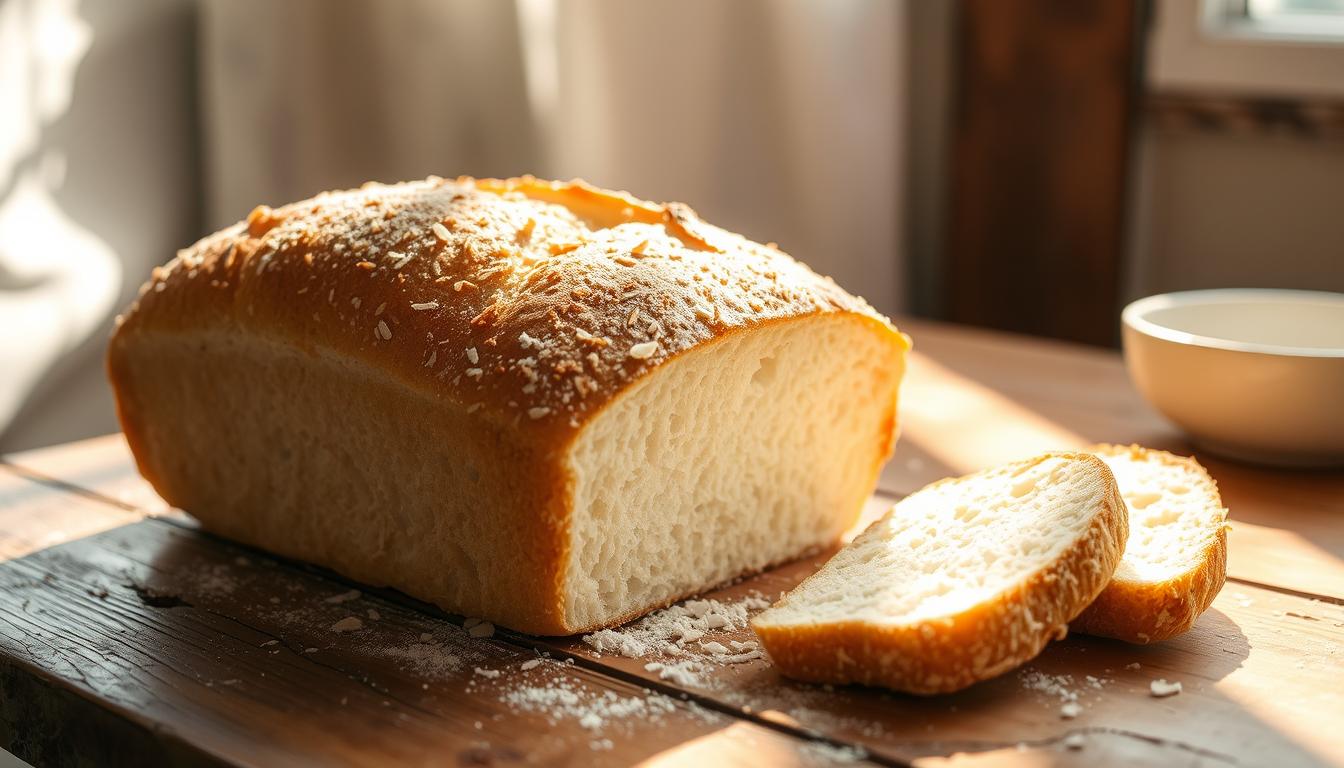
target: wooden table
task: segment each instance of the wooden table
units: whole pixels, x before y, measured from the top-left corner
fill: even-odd
[[[471,637],[457,618],[391,591],[364,588],[321,569],[283,560],[201,533],[185,515],[168,509],[138,477],[119,435],[11,456],[0,465],[0,745],[38,765],[155,763],[500,765],[943,764],[1344,765],[1344,477],[1339,473],[1282,472],[1237,465],[1198,454],[1135,395],[1114,353],[911,321],[916,351],[903,395],[904,433],[869,513],[931,480],[1053,447],[1130,441],[1199,455],[1219,482],[1232,517],[1228,585],[1188,635],[1147,648],[1075,635],[1051,646],[1025,669],[949,697],[917,698],[855,688],[828,689],[781,680],[766,660],[710,666],[695,679],[668,678],[650,659],[600,655],[578,638],[540,639],[500,630],[488,638]],[[709,595],[728,604],[754,594],[774,598],[824,562],[815,556]],[[1183,693],[1161,700],[1148,694],[1155,677],[1182,682]],[[1066,720],[1060,704],[1075,695],[1082,714]],[[716,635],[722,642],[750,640],[746,629]]]

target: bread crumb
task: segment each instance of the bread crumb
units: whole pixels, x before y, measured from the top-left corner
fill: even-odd
[[[474,347],[468,347],[465,351],[468,361],[473,365],[477,365],[479,362],[479,355],[477,349]]]
[[[330,627],[331,631],[339,633],[357,631],[363,628],[364,624],[358,617],[353,616],[349,616],[336,622]]]
[[[370,608],[367,612],[367,617],[371,620],[377,621],[381,619],[381,614],[375,609]]]
[[[475,674],[489,679],[494,679],[500,677],[502,671],[498,670],[493,670],[477,667],[473,670]]]
[[[1063,741],[1064,748],[1071,750],[1081,750],[1085,745],[1085,736],[1080,733],[1070,733]]]
[[[1127,664],[1125,668],[1129,670],[1138,670],[1141,668],[1141,664],[1138,662],[1134,662]]]
[[[1150,695],[1157,698],[1161,698],[1176,695],[1182,692],[1182,684],[1178,681],[1168,682],[1167,680],[1159,678],[1150,682]]]
[[[361,598],[362,593],[358,590],[349,590],[349,591],[327,598],[323,602],[330,604],[340,604]],[[278,598],[273,598],[272,602],[278,602]]]
[[[1064,719],[1073,719],[1082,713],[1082,708],[1076,701],[1070,701],[1063,704],[1060,708],[1060,716]]]
[[[527,412],[530,419],[535,420],[542,418],[550,413],[551,411],[550,407],[541,406],[529,408]]]
[[[436,300],[432,300],[426,302],[412,303],[410,307],[414,310],[421,311],[438,309],[440,305]]]
[[[425,642],[429,642],[433,640],[433,634],[426,632],[420,634],[419,637],[420,641]]]
[[[487,638],[492,636],[495,630],[494,625],[489,622],[481,621],[468,629],[468,634],[474,638]]]
[[[541,663],[541,659],[530,659],[522,663],[520,667],[521,671],[529,671],[538,667]]]

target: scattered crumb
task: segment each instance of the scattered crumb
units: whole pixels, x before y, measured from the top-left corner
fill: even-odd
[[[460,648],[455,652],[442,645],[427,641],[413,644],[407,647],[393,647],[380,650],[380,654],[401,663],[402,667],[410,670],[418,675],[436,678],[445,678],[461,670],[463,666]]]
[[[304,649],[305,654],[317,652],[319,649],[315,647],[309,647]]]
[[[280,642],[276,639],[272,639],[262,643],[260,647],[268,647],[276,645]]]
[[[551,721],[574,720],[585,730],[600,732],[619,719],[636,718],[649,722],[655,722],[665,715],[676,710],[675,702],[669,697],[652,692],[626,697],[611,691],[596,692],[568,677],[561,677],[546,684],[534,686],[522,686],[506,691],[501,697],[501,701],[515,710],[542,713]]]
[[[1141,668],[1141,664],[1138,662],[1134,662],[1127,664],[1125,668],[1129,670],[1138,670]]]
[[[749,596],[733,603],[714,600],[689,600],[652,613],[622,628],[602,630],[583,637],[583,641],[599,654],[612,654],[633,658],[655,658],[676,657],[676,660],[652,661],[645,665],[645,669],[679,685],[705,687],[711,677],[705,674],[708,665],[738,664],[765,657],[754,641],[730,641],[728,647],[719,641],[703,639],[707,633],[717,631],[737,631],[745,628],[751,613],[769,606],[769,601],[757,596]]]
[[[1086,740],[1084,735],[1080,733],[1070,733],[1063,741],[1064,748],[1071,750],[1080,750],[1084,748]]]
[[[327,598],[323,601],[329,604],[339,604],[355,600],[360,598],[362,594],[359,590],[352,590]]]
[[[1182,685],[1179,681],[1169,682],[1167,680],[1159,678],[1150,682],[1150,695],[1154,697],[1161,698],[1176,695],[1182,692]]]
[[[481,621],[468,629],[468,634],[474,638],[487,638],[492,636],[495,630],[494,625],[489,622]]]
[[[357,617],[353,616],[348,616],[331,625],[330,630],[339,633],[361,630],[364,626],[363,622]]]
[[[1074,719],[1083,712],[1082,707],[1075,701],[1067,701],[1060,708],[1060,717],[1064,719]]]
[[[520,666],[521,671],[529,671],[538,667],[541,663],[541,659],[531,659],[526,661],[524,661]]]
[[[485,669],[477,666],[474,670],[474,674],[490,679],[494,679],[501,676],[501,671],[497,670]]]
[[[426,632],[420,634],[419,639],[423,642],[429,642],[433,640],[433,634]]]
[[[1052,675],[1033,669],[1025,669],[1018,674],[1025,688],[1058,697],[1061,702],[1076,702],[1079,694],[1070,687],[1075,683],[1072,676],[1066,674]]]

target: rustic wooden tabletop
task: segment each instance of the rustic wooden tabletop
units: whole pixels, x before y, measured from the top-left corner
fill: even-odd
[[[930,481],[1051,448],[1128,441],[1197,455],[1218,481],[1233,521],[1227,586],[1190,634],[1145,648],[1076,635],[1054,644],[1023,669],[950,697],[918,698],[862,689],[809,686],[784,681],[752,648],[742,617],[814,571],[824,554],[711,593],[682,613],[722,615],[725,623],[688,648],[716,641],[731,653],[661,655],[671,622],[649,621],[622,629],[605,644],[579,638],[537,638],[476,626],[394,592],[364,587],[320,569],[284,560],[199,532],[187,516],[169,509],[138,476],[119,435],[7,457],[0,464],[0,745],[37,765],[87,764],[744,765],[1003,763],[1017,765],[1344,765],[1344,473],[1272,471],[1222,461],[1193,449],[1134,394],[1115,353],[913,321],[901,324],[917,342],[903,397],[903,436],[867,514]],[[1158,699],[1149,692],[1153,679],[1181,682],[1181,694]]]

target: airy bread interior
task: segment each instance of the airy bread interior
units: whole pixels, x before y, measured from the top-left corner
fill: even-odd
[[[1129,512],[1130,534],[1124,555],[1112,581],[1151,583],[1168,581],[1201,566],[1210,546],[1223,528],[1226,511],[1222,508],[1216,487],[1204,471],[1160,452],[1120,448],[1099,451],[1098,455],[1113,472]]]
[[[890,339],[858,317],[831,316],[775,324],[731,336],[676,358],[623,394],[587,427],[572,450],[571,465],[576,482],[568,576],[567,623],[589,627],[638,612],[832,542],[855,520],[891,447],[896,390],[902,370],[891,365]]]
[[[862,622],[877,626],[911,625],[963,613],[1017,587],[1062,556],[1088,530],[1109,493],[1096,464],[1063,457],[1052,457],[934,484],[902,500],[777,606],[757,619],[760,624],[778,625]]]

